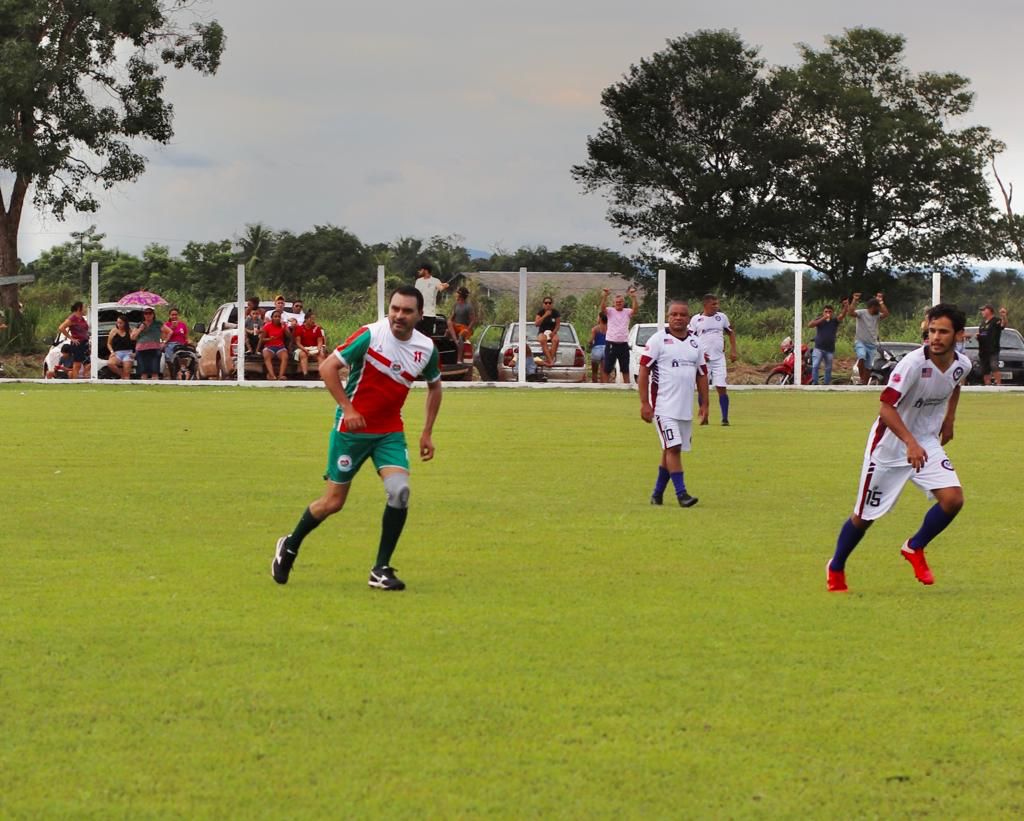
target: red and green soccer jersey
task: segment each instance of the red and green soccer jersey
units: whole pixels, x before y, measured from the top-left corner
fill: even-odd
[[[366,427],[358,433],[379,434],[404,431],[401,409],[414,381],[421,373],[429,383],[441,379],[437,349],[429,337],[416,330],[408,341],[399,340],[392,332],[388,320],[384,319],[360,328],[333,352],[350,370],[345,386],[345,391],[355,408],[366,419]],[[336,412],[335,429],[341,432],[347,432],[341,407]]]

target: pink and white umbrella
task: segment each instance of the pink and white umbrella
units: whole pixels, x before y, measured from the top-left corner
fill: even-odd
[[[118,305],[131,306],[147,306],[164,305],[168,304],[166,300],[158,294],[148,291],[142,290],[129,293],[120,298],[117,303]]]

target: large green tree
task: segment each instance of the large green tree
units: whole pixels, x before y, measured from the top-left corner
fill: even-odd
[[[665,49],[631,67],[624,79],[604,90],[601,98],[607,121],[588,142],[588,161],[571,169],[574,177],[586,191],[605,191],[609,200],[608,219],[627,237],[645,243],[650,250],[666,253],[694,270],[702,288],[730,290],[739,282],[740,270],[762,251],[767,238],[776,232],[776,167],[794,150],[785,122],[778,117],[779,103],[757,49],[746,46],[735,31],[701,31],[669,41]]]
[[[96,211],[95,186],[108,188],[140,177],[147,160],[137,149],[140,139],[166,143],[172,138],[173,107],[163,97],[165,79],[162,66],[192,67],[206,75],[216,72],[226,40],[220,24],[196,19],[194,0],[5,0],[0,5],[0,165],[14,180],[0,192],[0,277],[12,275],[17,267],[19,226],[30,191],[35,205],[61,219],[67,211]],[[16,312],[18,304],[17,286],[0,287],[0,303]]]
[[[341,291],[364,287],[375,282],[376,272],[371,251],[354,234],[343,228],[331,225],[316,225],[313,230],[297,235],[287,232],[279,233],[273,255],[263,264],[262,278],[270,288],[283,293],[289,298],[302,295],[306,283],[315,283],[318,291]]]
[[[827,48],[820,51],[801,45],[802,64],[794,69],[780,69],[777,76],[791,121],[800,124],[804,149],[781,179],[788,216],[784,236],[777,237],[776,257],[785,262],[812,266],[835,286],[859,290],[877,286],[891,271],[941,265],[966,257],[985,258],[992,246],[994,211],[983,168],[998,145],[984,127],[953,128],[949,123],[968,112],[974,100],[967,79],[952,73],[911,73],[905,65],[905,38],[874,29],[856,28],[826,39]]]

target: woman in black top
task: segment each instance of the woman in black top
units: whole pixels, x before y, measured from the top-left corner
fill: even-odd
[[[108,346],[110,354],[108,361],[109,368],[122,379],[131,379],[134,363],[134,344],[130,338],[128,321],[124,314],[119,314],[114,325],[108,337]]]

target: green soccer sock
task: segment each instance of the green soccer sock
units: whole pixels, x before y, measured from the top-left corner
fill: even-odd
[[[387,505],[383,514],[381,535],[375,568],[381,568],[389,565],[405,524],[408,512],[408,508],[395,508]]]
[[[297,553],[304,538],[321,523],[321,520],[316,519],[309,508],[307,507],[288,539],[287,546]]]

